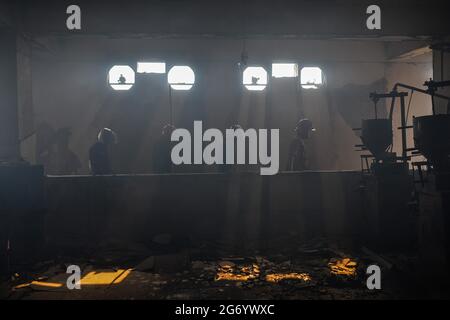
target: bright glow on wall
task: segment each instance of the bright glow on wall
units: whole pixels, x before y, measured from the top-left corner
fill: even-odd
[[[278,78],[289,77],[297,77],[298,75],[298,68],[297,64],[293,63],[273,63],[272,66],[272,77]]]
[[[175,66],[170,69],[168,76],[168,82],[173,90],[190,90],[195,82],[195,75],[193,70],[188,66]]]
[[[266,70],[262,67],[248,67],[244,70],[243,75],[243,83],[248,90],[257,91],[261,91],[265,89],[268,82],[268,78]]]
[[[153,73],[162,74],[166,73],[166,64],[162,62],[138,62],[137,65],[137,73]]]
[[[108,81],[111,87],[115,90],[128,90],[134,85],[135,81],[135,72],[130,66],[126,65],[115,65],[109,70],[108,77]]]
[[[300,76],[300,81],[302,88],[307,89],[318,89],[323,83],[323,78],[322,71],[320,68],[316,67],[305,67],[301,69]]]

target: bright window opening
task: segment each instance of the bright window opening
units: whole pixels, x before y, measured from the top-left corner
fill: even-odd
[[[170,69],[168,76],[168,82],[173,90],[190,90],[195,82],[195,75],[193,70],[188,66],[175,66]]]
[[[138,62],[137,65],[137,73],[151,73],[162,74],[166,73],[166,64],[162,62]]]
[[[298,68],[297,64],[293,63],[276,63],[272,64],[272,77],[276,78],[291,77],[297,77],[298,75]]]
[[[248,67],[244,70],[243,75],[243,83],[248,90],[257,91],[261,91],[265,89],[267,85],[268,81],[268,78],[266,70],[262,67]]]
[[[134,85],[135,81],[135,73],[133,69],[129,66],[125,65],[115,65],[109,70],[108,77],[108,81],[111,87],[115,90],[128,90]]]
[[[302,88],[307,89],[318,89],[322,84],[323,86],[323,78],[322,71],[320,68],[316,67],[305,67],[301,69],[300,76],[300,81]]]

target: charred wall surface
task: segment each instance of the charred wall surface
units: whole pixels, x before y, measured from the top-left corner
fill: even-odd
[[[269,247],[276,244],[275,240],[295,236],[306,240],[315,237],[326,237],[337,238],[353,235],[361,224],[361,204],[358,191],[360,173],[350,172],[309,172],[285,173],[270,177],[262,177],[253,173],[222,174],[133,175],[92,177],[81,176],[50,177],[46,178],[47,201],[46,230],[47,244],[54,248],[75,249],[94,247],[102,241],[112,241],[150,243],[157,234],[169,234],[176,238],[196,244],[203,241],[221,243],[233,249],[243,250]]]

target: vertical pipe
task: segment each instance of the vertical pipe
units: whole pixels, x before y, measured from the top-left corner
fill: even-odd
[[[270,200],[271,188],[271,180],[270,176],[261,176],[262,181],[261,190],[261,198],[260,203],[261,207],[261,211],[259,235],[259,248],[264,251],[267,250],[271,233],[270,231],[271,217],[271,209],[270,211],[271,204]],[[272,64],[270,63],[265,67],[268,71],[267,80],[265,108],[264,123],[264,127],[269,133],[272,126],[272,110],[273,94],[271,77],[272,73]],[[271,136],[272,135],[268,134],[268,151],[272,155],[271,144]]]
[[[402,136],[402,153],[403,161],[406,161],[407,153],[407,149],[406,130],[406,125],[405,106],[405,98],[403,94],[400,98],[401,98],[401,124],[402,130],[401,128]]]
[[[172,93],[172,88],[170,84],[168,84],[169,88],[169,117],[170,125],[174,126],[173,119],[173,110]]]
[[[0,147],[0,162],[16,162],[20,160],[19,143],[18,110],[18,105],[17,96],[18,92],[17,79],[17,37],[15,32],[10,30],[0,30],[0,39],[1,43],[0,58]]]
[[[389,118],[392,122],[394,108],[395,106],[395,98],[396,100],[395,96],[393,96],[391,102],[390,110],[389,114]]]
[[[435,102],[434,95],[431,95],[432,110],[432,115],[435,115]]]

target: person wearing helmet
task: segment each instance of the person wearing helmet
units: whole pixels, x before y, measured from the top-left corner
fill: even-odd
[[[162,129],[161,135],[156,142],[153,148],[153,154],[152,158],[153,162],[153,172],[158,173],[168,173],[172,172],[172,168],[171,151],[173,144],[171,140],[171,135],[175,128],[172,124],[166,124]]]
[[[81,167],[81,163],[79,159],[73,151],[69,147],[69,143],[71,134],[71,130],[68,128],[61,128],[56,131],[53,141],[52,157],[50,157],[48,165],[47,172],[51,174],[61,175],[68,174],[76,174]]]
[[[308,165],[307,156],[305,148],[305,142],[310,136],[311,132],[316,130],[313,127],[312,122],[308,119],[300,119],[297,124],[295,130],[296,135],[292,141],[289,148],[289,156],[288,160],[287,171],[300,171],[308,169]]]
[[[92,175],[98,175],[113,174],[112,169],[110,155],[111,151],[111,147],[117,142],[117,138],[115,132],[108,128],[104,128],[100,130],[97,139],[98,140],[89,150],[89,157],[90,161],[89,164]]]

